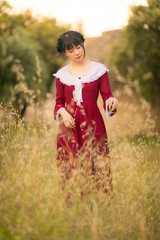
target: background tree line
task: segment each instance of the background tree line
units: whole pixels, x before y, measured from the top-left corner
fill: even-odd
[[[152,107],[156,108],[159,107],[160,101],[160,0],[147,0],[149,6],[133,6],[131,9],[132,13],[129,19],[128,24],[124,29],[123,34],[123,39],[120,44],[114,46],[112,51],[111,58],[111,62],[115,69],[117,75],[121,81],[125,83],[128,82],[137,89],[137,92],[149,102],[151,103]]]
[[[64,64],[65,58],[59,58],[54,62],[50,61],[57,55],[56,50],[56,44],[58,36],[63,32],[70,29],[71,25],[61,26],[57,26],[55,18],[49,18],[45,17],[40,20],[32,16],[32,14],[30,10],[17,14],[12,14],[12,8],[7,1],[2,0],[0,4],[0,101],[8,102],[12,102],[22,117],[26,107],[34,102],[46,97],[46,93],[50,91],[50,88],[53,81],[52,73],[53,73]],[[129,19],[128,24],[123,30],[123,40],[118,45],[114,46],[110,57],[111,61],[111,65],[117,76],[124,84],[129,83],[138,89],[138,93],[142,96],[154,106],[159,106],[160,100],[160,27],[160,0],[147,0],[149,6],[133,6],[131,15]]]
[[[12,8],[7,1],[1,1],[0,6],[0,102],[11,102],[18,111],[21,116],[23,116],[27,106],[32,103],[46,97],[46,93],[49,92],[53,79],[52,75],[63,63],[65,59],[59,58],[54,62],[50,61],[56,57],[56,44],[58,36],[63,32],[70,29],[70,25],[62,26],[58,26],[55,18],[49,18],[45,17],[40,20],[32,16],[30,9],[18,14],[12,14]]]

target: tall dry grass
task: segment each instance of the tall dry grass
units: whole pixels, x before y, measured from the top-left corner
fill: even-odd
[[[110,139],[110,143],[111,165],[113,177],[113,194],[104,195],[100,190],[93,188],[94,180],[88,187],[91,191],[87,192],[82,196],[79,181],[76,182],[71,179],[67,183],[65,190],[62,190],[60,177],[56,164],[56,126],[52,127],[45,122],[37,118],[37,122],[29,123],[25,123],[19,119],[16,111],[12,108],[8,109],[1,105],[0,144],[0,240],[72,240],[136,240],[160,240],[160,234],[160,169],[159,159],[160,153],[160,137],[153,132],[148,135],[144,135],[133,134],[129,137],[125,134],[119,138],[114,138]],[[67,200],[68,193],[70,193],[71,206],[69,206]]]

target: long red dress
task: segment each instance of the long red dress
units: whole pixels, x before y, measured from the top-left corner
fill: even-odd
[[[103,166],[107,164],[108,171],[108,175],[110,175],[110,167],[108,163],[107,158],[109,152],[107,135],[103,119],[97,105],[97,102],[99,91],[102,97],[104,109],[107,114],[107,100],[113,96],[111,92],[108,75],[108,70],[102,63],[92,62],[92,66],[89,72],[83,77],[75,77],[71,75],[68,69],[68,65],[62,68],[54,75],[56,78],[56,103],[54,111],[54,115],[55,119],[60,118],[58,111],[59,109],[64,108],[72,115],[75,120],[76,125],[76,129],[67,128],[60,119],[57,137],[57,156],[58,166],[61,167],[61,171],[65,173],[68,178],[72,169],[85,165],[87,163],[90,168],[90,173],[94,174],[104,167]],[[114,115],[116,110],[109,115]]]

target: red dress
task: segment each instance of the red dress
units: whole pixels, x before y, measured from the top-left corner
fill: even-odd
[[[102,95],[104,110],[107,111],[107,100],[113,96],[111,92],[108,75],[108,70],[102,63],[92,62],[92,66],[89,72],[84,77],[80,78],[75,77],[69,73],[68,64],[53,75],[56,77],[56,103],[54,111],[54,118],[60,117],[58,113],[59,108],[64,108],[72,115],[75,120],[76,126],[76,130],[65,127],[64,123],[60,119],[57,137],[57,154],[58,166],[61,166],[62,172],[66,172],[68,177],[72,169],[83,165],[87,162],[90,166],[91,173],[94,173],[103,167],[102,160],[107,163],[107,156],[109,152],[108,146],[107,135],[103,119],[97,105],[97,101],[99,93]],[[115,111],[111,113],[111,117],[116,112]],[[108,165],[109,173],[110,175],[110,168]]]

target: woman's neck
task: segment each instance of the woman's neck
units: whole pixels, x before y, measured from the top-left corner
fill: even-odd
[[[73,62],[73,60],[69,66],[69,71],[73,76],[80,77],[85,76],[89,71],[92,65],[92,62],[89,60],[85,58],[82,62]]]
[[[77,62],[73,61],[71,62],[70,66],[74,68],[81,68],[89,64],[90,60],[89,60],[86,58],[84,58],[81,62]]]

